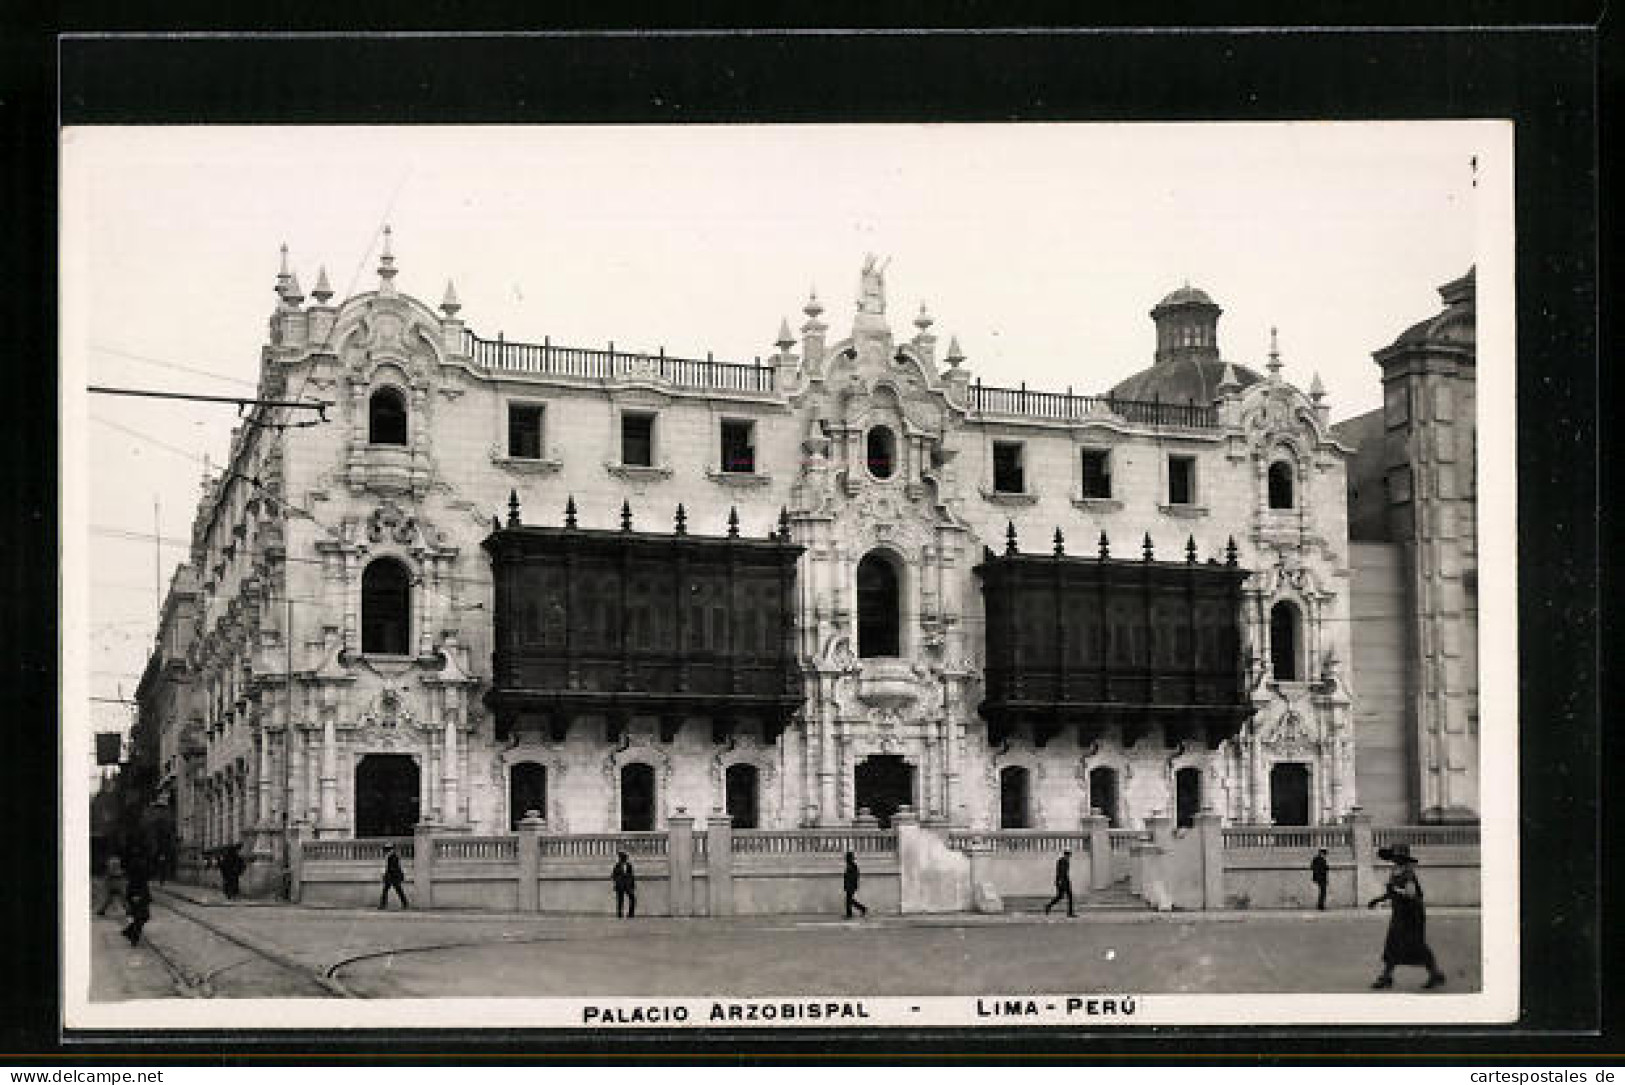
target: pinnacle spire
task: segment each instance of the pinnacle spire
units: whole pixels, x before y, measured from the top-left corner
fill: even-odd
[[[782,352],[787,353],[795,342],[789,328],[787,318],[781,318],[781,324],[775,344]]]
[[[304,295],[297,278],[296,274],[290,273],[288,277],[288,284],[283,294],[289,304],[296,307],[304,301]]]
[[[1318,405],[1321,400],[1325,397],[1326,391],[1318,371],[1313,376],[1309,393],[1312,400]]]
[[[965,355],[960,346],[957,336],[953,335],[950,340],[947,352],[944,360],[952,367],[957,368],[965,359]]]
[[[1278,379],[1280,370],[1282,366],[1278,343],[1278,329],[1274,325],[1270,329],[1270,344],[1268,368],[1271,374],[1272,379]]]
[[[311,296],[320,304],[324,306],[333,295],[325,267],[320,266],[316,283]]]
[[[809,291],[809,297],[803,309],[804,314],[811,320],[816,321],[825,309],[816,294],[816,287],[811,287]]]
[[[380,284],[379,293],[386,295],[392,295],[396,292],[393,280],[397,273],[394,263],[394,257],[392,251],[392,228],[386,224],[383,228],[382,249],[379,266],[377,272],[380,278]]]
[[[1226,361],[1217,390],[1221,396],[1232,394],[1240,389],[1240,384],[1233,367],[1230,363]]]
[[[929,312],[926,304],[923,301],[920,306],[919,312],[913,322],[915,327],[918,329],[921,335],[926,334],[935,322]]]
[[[461,306],[455,291],[453,282],[448,278],[445,294],[440,306],[443,313],[447,319],[455,319]]]

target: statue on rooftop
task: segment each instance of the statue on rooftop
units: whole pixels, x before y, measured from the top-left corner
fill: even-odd
[[[879,315],[885,313],[885,294],[884,273],[890,259],[877,264],[877,257],[873,254],[867,254],[865,260],[860,279],[860,295],[858,301],[858,308],[860,312]]]

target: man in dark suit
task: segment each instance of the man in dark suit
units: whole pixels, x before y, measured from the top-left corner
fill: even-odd
[[[1325,910],[1328,883],[1329,867],[1325,849],[1320,849],[1310,863],[1312,881],[1316,884],[1318,891],[1317,910]]]
[[[861,874],[853,852],[848,850],[845,854],[845,866],[843,878],[843,885],[845,897],[845,918],[852,919],[854,907],[865,917],[867,916],[867,907],[856,899],[856,895],[861,879]]]
[[[399,899],[403,910],[410,907],[404,892],[404,872],[397,851],[393,845],[385,845],[385,868],[379,906],[379,910],[386,910],[389,892],[393,888]]]
[[[636,909],[636,879],[634,869],[626,852],[617,851],[618,860],[612,871],[611,879],[616,898],[616,913],[619,918],[634,918]]]
[[[1055,896],[1045,905],[1045,915],[1049,914],[1052,908],[1064,897],[1068,907],[1068,916],[1075,916],[1073,893],[1070,878],[1070,850],[1064,850],[1055,867]]]
[[[128,869],[126,895],[126,900],[129,922],[121,933],[133,946],[139,943],[142,931],[150,916],[151,895],[146,862],[137,850],[132,853]]]

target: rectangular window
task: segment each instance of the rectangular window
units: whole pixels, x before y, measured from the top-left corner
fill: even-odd
[[[649,414],[638,414],[628,413],[622,415],[621,437],[622,445],[622,464],[626,466],[653,467],[654,416]]]
[[[510,403],[508,409],[508,454],[511,459],[542,459],[543,406],[534,404]]]
[[[721,427],[720,467],[722,472],[750,474],[755,472],[754,439],[754,422],[739,420],[722,420]]]
[[[1112,497],[1110,465],[1110,452],[1098,450],[1082,450],[1082,497],[1086,499],[1108,499]]]
[[[1195,458],[1190,456],[1170,455],[1168,461],[1168,505],[1189,505],[1195,502]]]
[[[993,483],[995,492],[1006,493],[1024,493],[1023,446],[1018,442],[994,441],[993,446]]]

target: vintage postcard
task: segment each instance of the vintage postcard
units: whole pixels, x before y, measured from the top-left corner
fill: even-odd
[[[62,134],[63,1006],[68,1029],[433,1027],[645,1029],[1509,1022],[1519,1013],[1512,124],[1487,120],[1409,123],[66,128]]]

